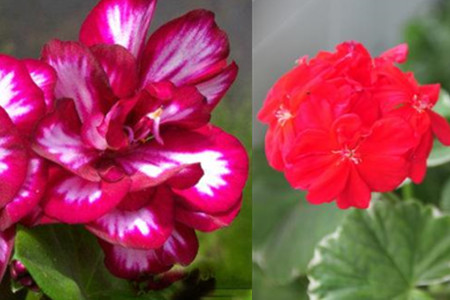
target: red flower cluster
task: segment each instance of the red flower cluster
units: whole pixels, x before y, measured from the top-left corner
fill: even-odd
[[[106,265],[114,275],[129,279],[151,279],[153,275],[166,272],[176,264],[189,265],[197,255],[198,243],[195,230],[210,232],[229,225],[238,214],[242,203],[242,191],[247,180],[248,158],[245,150],[236,138],[209,123],[211,113],[236,78],[237,64],[228,64],[229,44],[227,36],[216,24],[212,13],[204,10],[193,11],[162,26],[147,39],[147,34],[157,0],[102,0],[90,13],[81,29],[79,42],[50,41],[44,48],[41,61],[33,60],[20,61],[0,55],[0,280],[4,272],[13,247],[14,225],[18,222],[34,225],[50,223],[84,224],[88,230],[97,236],[104,251]]]
[[[334,53],[322,52],[309,61],[306,57],[299,59],[297,66],[286,74],[271,88],[258,119],[270,126],[266,135],[266,152],[269,163],[274,168],[285,173],[286,178],[294,188],[308,190],[307,199],[314,204],[336,201],[339,208],[357,207],[368,208],[372,192],[391,192],[408,177],[415,183],[422,182],[426,172],[426,160],[430,153],[434,135],[445,145],[450,145],[450,127],[446,120],[431,110],[438,100],[440,84],[419,85],[411,72],[402,72],[395,64],[405,62],[407,54],[407,46],[402,44],[373,59],[363,45],[355,42],[346,42],[339,45]]]

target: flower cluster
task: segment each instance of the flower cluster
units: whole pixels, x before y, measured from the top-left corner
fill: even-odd
[[[0,55],[0,268],[0,279],[6,268],[13,247],[14,225],[19,222],[33,226],[53,223],[82,224],[98,238],[105,255],[105,264],[114,275],[132,280],[145,279],[169,271],[174,264],[189,265],[197,255],[198,243],[195,230],[210,232],[229,225],[239,212],[248,171],[248,158],[245,150],[237,139],[209,123],[211,113],[236,78],[238,65],[228,63],[229,45],[227,35],[216,25],[213,13],[196,9],[158,28],[147,40],[147,34],[157,0],[102,0],[91,12],[82,26],[79,41],[65,41],[53,40],[44,46],[41,60],[20,60]]]
[[[434,135],[443,145],[450,145],[450,126],[444,118],[432,110],[439,98],[440,84],[419,85],[411,72],[402,72],[395,64],[405,62],[407,54],[407,45],[402,44],[375,58],[358,42],[346,42],[337,46],[336,52],[321,52],[311,59],[303,57],[298,60],[297,66],[287,73],[271,88],[258,118],[270,126],[266,135],[266,155],[271,166],[284,173],[287,179],[294,188],[307,190],[307,200],[314,204],[336,201],[339,208],[345,209],[349,207],[368,208],[372,192],[386,192],[394,190],[408,177],[415,183],[420,183],[426,174],[426,161],[432,148]]]

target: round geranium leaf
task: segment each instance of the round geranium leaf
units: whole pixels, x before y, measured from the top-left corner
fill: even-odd
[[[442,214],[431,206],[425,206],[413,201],[397,203],[385,201],[377,201],[368,211],[356,210],[349,214],[342,226],[320,243],[309,266],[309,293],[312,299],[332,300],[375,299],[396,299],[400,300],[423,299],[434,299],[421,289],[428,285],[450,281],[450,216]]]

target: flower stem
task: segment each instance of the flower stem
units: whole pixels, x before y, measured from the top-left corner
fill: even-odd
[[[385,198],[388,200],[395,202],[401,202],[401,198],[393,192],[387,192],[389,193],[384,193],[383,196]]]
[[[410,182],[409,184],[404,185],[402,188],[402,196],[404,200],[410,199],[414,197],[413,186]]]

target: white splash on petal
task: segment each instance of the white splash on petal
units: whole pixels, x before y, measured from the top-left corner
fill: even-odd
[[[80,155],[80,149],[83,149],[85,146],[81,140],[77,137],[69,134],[64,131],[61,124],[53,124],[48,128],[43,129],[43,136],[38,139],[39,144],[46,148],[49,153],[59,156],[59,160],[64,163],[68,164],[70,163],[74,168],[78,168],[90,161],[87,159],[82,159],[87,156]]]
[[[223,178],[223,176],[232,173],[228,167],[228,161],[223,158],[223,154],[216,151],[208,150],[203,152],[195,153],[175,153],[171,155],[172,159],[187,164],[200,163],[204,173],[203,177],[200,180],[194,187],[196,189],[201,193],[206,194],[210,196],[214,196],[214,192],[213,189],[217,189],[228,184]]]
[[[20,116],[28,112],[32,109],[31,105],[25,103],[26,99],[22,99],[16,98],[19,93],[16,88],[16,84],[13,82],[17,79],[14,72],[10,72],[8,73],[0,73],[0,104],[7,112],[9,116],[13,119],[18,116]]]
[[[131,270],[146,271],[149,267],[149,257],[156,255],[153,250],[141,250],[137,249],[125,248],[118,246],[114,247],[114,255],[120,265],[124,265],[126,269]]]
[[[77,177],[67,179],[61,183],[57,189],[57,192],[65,195],[65,201],[70,203],[86,201],[87,200],[90,204],[96,201],[102,196],[102,192],[99,187],[98,183],[86,181],[82,179]]]
[[[2,173],[8,170],[9,166],[4,161],[11,153],[12,152],[6,149],[7,148],[1,147],[8,143],[8,138],[4,137],[6,138],[0,138],[0,173]]]
[[[108,229],[107,230],[110,235],[116,235],[122,238],[128,233],[132,231],[137,230],[144,235],[149,235],[153,230],[157,230],[159,228],[155,222],[155,217],[153,213],[145,207],[137,211],[123,211],[115,210],[101,218],[98,222]]]
[[[6,261],[8,252],[9,249],[8,244],[4,239],[0,237],[0,262],[2,263]]]

